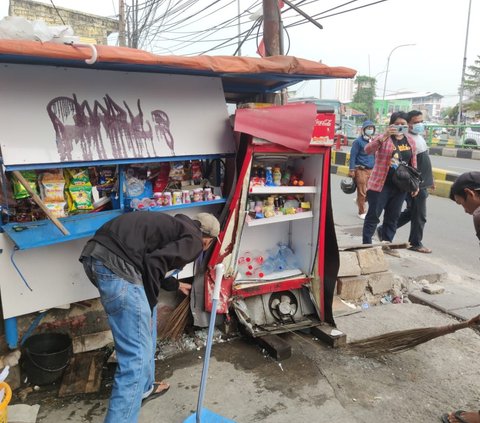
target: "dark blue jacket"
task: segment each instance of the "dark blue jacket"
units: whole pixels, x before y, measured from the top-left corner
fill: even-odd
[[[349,169],[354,170],[356,166],[363,166],[366,168],[372,169],[374,167],[375,159],[374,155],[369,155],[365,153],[364,149],[368,142],[361,135],[353,142],[352,147],[350,153],[350,162]]]

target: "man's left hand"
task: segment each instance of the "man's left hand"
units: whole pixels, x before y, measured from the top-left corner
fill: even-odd
[[[412,198],[413,197],[416,197],[418,195],[419,191],[419,189],[415,190],[417,191],[411,193]]]
[[[187,283],[179,282],[179,288],[178,288],[184,295],[189,296],[190,292],[193,286]]]

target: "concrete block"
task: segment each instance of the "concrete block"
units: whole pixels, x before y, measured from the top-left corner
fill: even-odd
[[[393,273],[389,271],[384,272],[370,274],[366,277],[368,285],[374,295],[381,294],[385,293],[389,291],[393,288],[395,282]]]
[[[479,160],[480,160],[480,150],[472,150],[472,159]]]
[[[376,247],[372,248],[369,248],[357,250],[356,252],[358,259],[358,261],[362,271],[362,274],[366,274],[382,272],[387,271],[389,267],[388,263],[385,258],[383,251],[381,247]]]
[[[453,148],[444,148],[443,153],[442,155],[448,157],[456,157],[457,155],[457,149]]]
[[[342,299],[347,300],[351,300],[355,301],[363,297],[364,294],[367,287],[367,278],[361,275],[360,276],[348,277],[344,277],[338,278],[337,283],[337,293]]]
[[[340,266],[338,274],[338,277],[353,276],[361,275],[361,269],[359,265],[357,255],[355,252],[347,251],[342,251],[339,253],[340,257]]]
[[[344,165],[338,165],[336,174],[339,175],[343,176],[347,176],[349,172],[349,167],[348,165],[342,166]]]
[[[440,294],[444,292],[445,292],[445,288],[441,287],[443,286],[435,285],[431,285],[429,284],[422,287],[422,291],[427,292],[425,293],[433,295],[438,294]]]
[[[453,183],[451,181],[439,180],[435,180],[435,190],[431,192],[433,194],[441,197],[448,198],[450,193],[450,189]]]

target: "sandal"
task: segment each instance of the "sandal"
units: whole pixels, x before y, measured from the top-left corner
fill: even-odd
[[[475,412],[467,412],[463,410],[458,410],[453,413],[453,415],[458,423],[473,423],[465,419],[465,416],[462,417],[462,414],[475,414]],[[444,423],[452,423],[450,419],[449,418],[450,414],[443,414],[440,420]],[[480,410],[478,413],[480,420]]]
[[[426,253],[427,254],[432,253],[432,250],[426,247],[422,246],[413,246],[408,248],[409,250],[422,253]]]
[[[152,391],[148,396],[143,399],[142,400],[142,406],[149,401],[163,395],[170,389],[170,385],[168,383],[161,381],[163,382],[154,382]]]

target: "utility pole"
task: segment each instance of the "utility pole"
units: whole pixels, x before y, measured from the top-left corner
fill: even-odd
[[[125,27],[125,5],[124,0],[119,0],[119,37],[118,35],[119,46],[126,46]]]
[[[280,12],[277,0],[263,0],[263,40],[265,47],[265,52],[266,56],[283,55],[281,37],[281,25]],[[271,93],[267,93],[265,96],[265,101],[269,103],[278,104],[286,103],[286,95]]]
[[[263,39],[265,46],[266,56],[273,56],[281,54],[280,47],[281,46],[280,39],[280,12],[277,0],[263,0],[263,14],[264,24]]]

